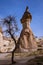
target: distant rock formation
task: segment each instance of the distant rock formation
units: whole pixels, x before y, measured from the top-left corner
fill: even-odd
[[[2,32],[2,28],[0,28],[0,52],[8,52],[12,51],[15,47],[14,42],[11,38],[4,37]]]
[[[19,43],[20,43],[19,47],[21,52],[27,52],[36,51],[37,49],[37,45],[35,37],[30,27],[30,23],[32,19],[32,17],[29,11],[28,12],[28,8],[27,6],[23,16],[21,20],[21,22],[23,26],[23,28],[20,35]]]

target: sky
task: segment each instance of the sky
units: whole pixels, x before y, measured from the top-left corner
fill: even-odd
[[[23,15],[27,5],[29,8],[29,10],[32,15],[32,20],[30,25],[32,30],[34,34],[34,35],[40,37],[38,36],[43,36],[43,0],[0,0],[0,18],[5,18],[5,17],[10,15],[15,16],[18,26],[18,27],[21,33],[22,27],[22,23],[21,25],[20,19],[22,18],[22,14]]]

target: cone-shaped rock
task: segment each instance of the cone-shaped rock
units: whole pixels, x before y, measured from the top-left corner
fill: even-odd
[[[30,23],[32,19],[32,16],[28,10],[28,7],[26,7],[26,9],[23,16],[22,15],[21,22],[23,26],[23,28],[20,35],[19,43],[20,43],[19,47],[21,52],[25,52],[36,51],[37,49],[37,45],[35,37],[30,27]]]

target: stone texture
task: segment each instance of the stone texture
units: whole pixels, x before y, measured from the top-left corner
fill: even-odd
[[[14,41],[10,38],[4,37],[2,31],[1,27],[0,29],[0,52],[8,52],[12,51],[15,47]]]
[[[19,40],[20,46],[19,47],[20,47],[20,50],[21,52],[31,52],[31,51],[36,51],[37,50],[37,43],[36,43],[36,40],[35,37],[30,27],[30,21],[31,21],[31,18],[29,16],[31,16],[31,14],[28,12],[27,7],[25,12],[22,18],[21,22],[23,26],[23,28],[20,35],[20,40]],[[28,17],[26,18],[26,17]],[[27,12],[28,12],[28,13]],[[26,15],[25,15],[26,14]],[[23,22],[24,21],[24,22]]]

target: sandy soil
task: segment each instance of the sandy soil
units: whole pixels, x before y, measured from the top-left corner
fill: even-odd
[[[0,54],[0,65],[43,65],[43,60],[42,62],[38,62],[38,64],[35,60],[34,62],[35,58],[35,56],[31,56],[22,58],[18,57],[14,57],[14,60],[17,62],[14,64],[12,64],[11,60],[11,56],[9,57],[6,56],[10,53],[6,54],[8,53],[4,54]],[[30,60],[30,61],[29,62],[29,60]]]

